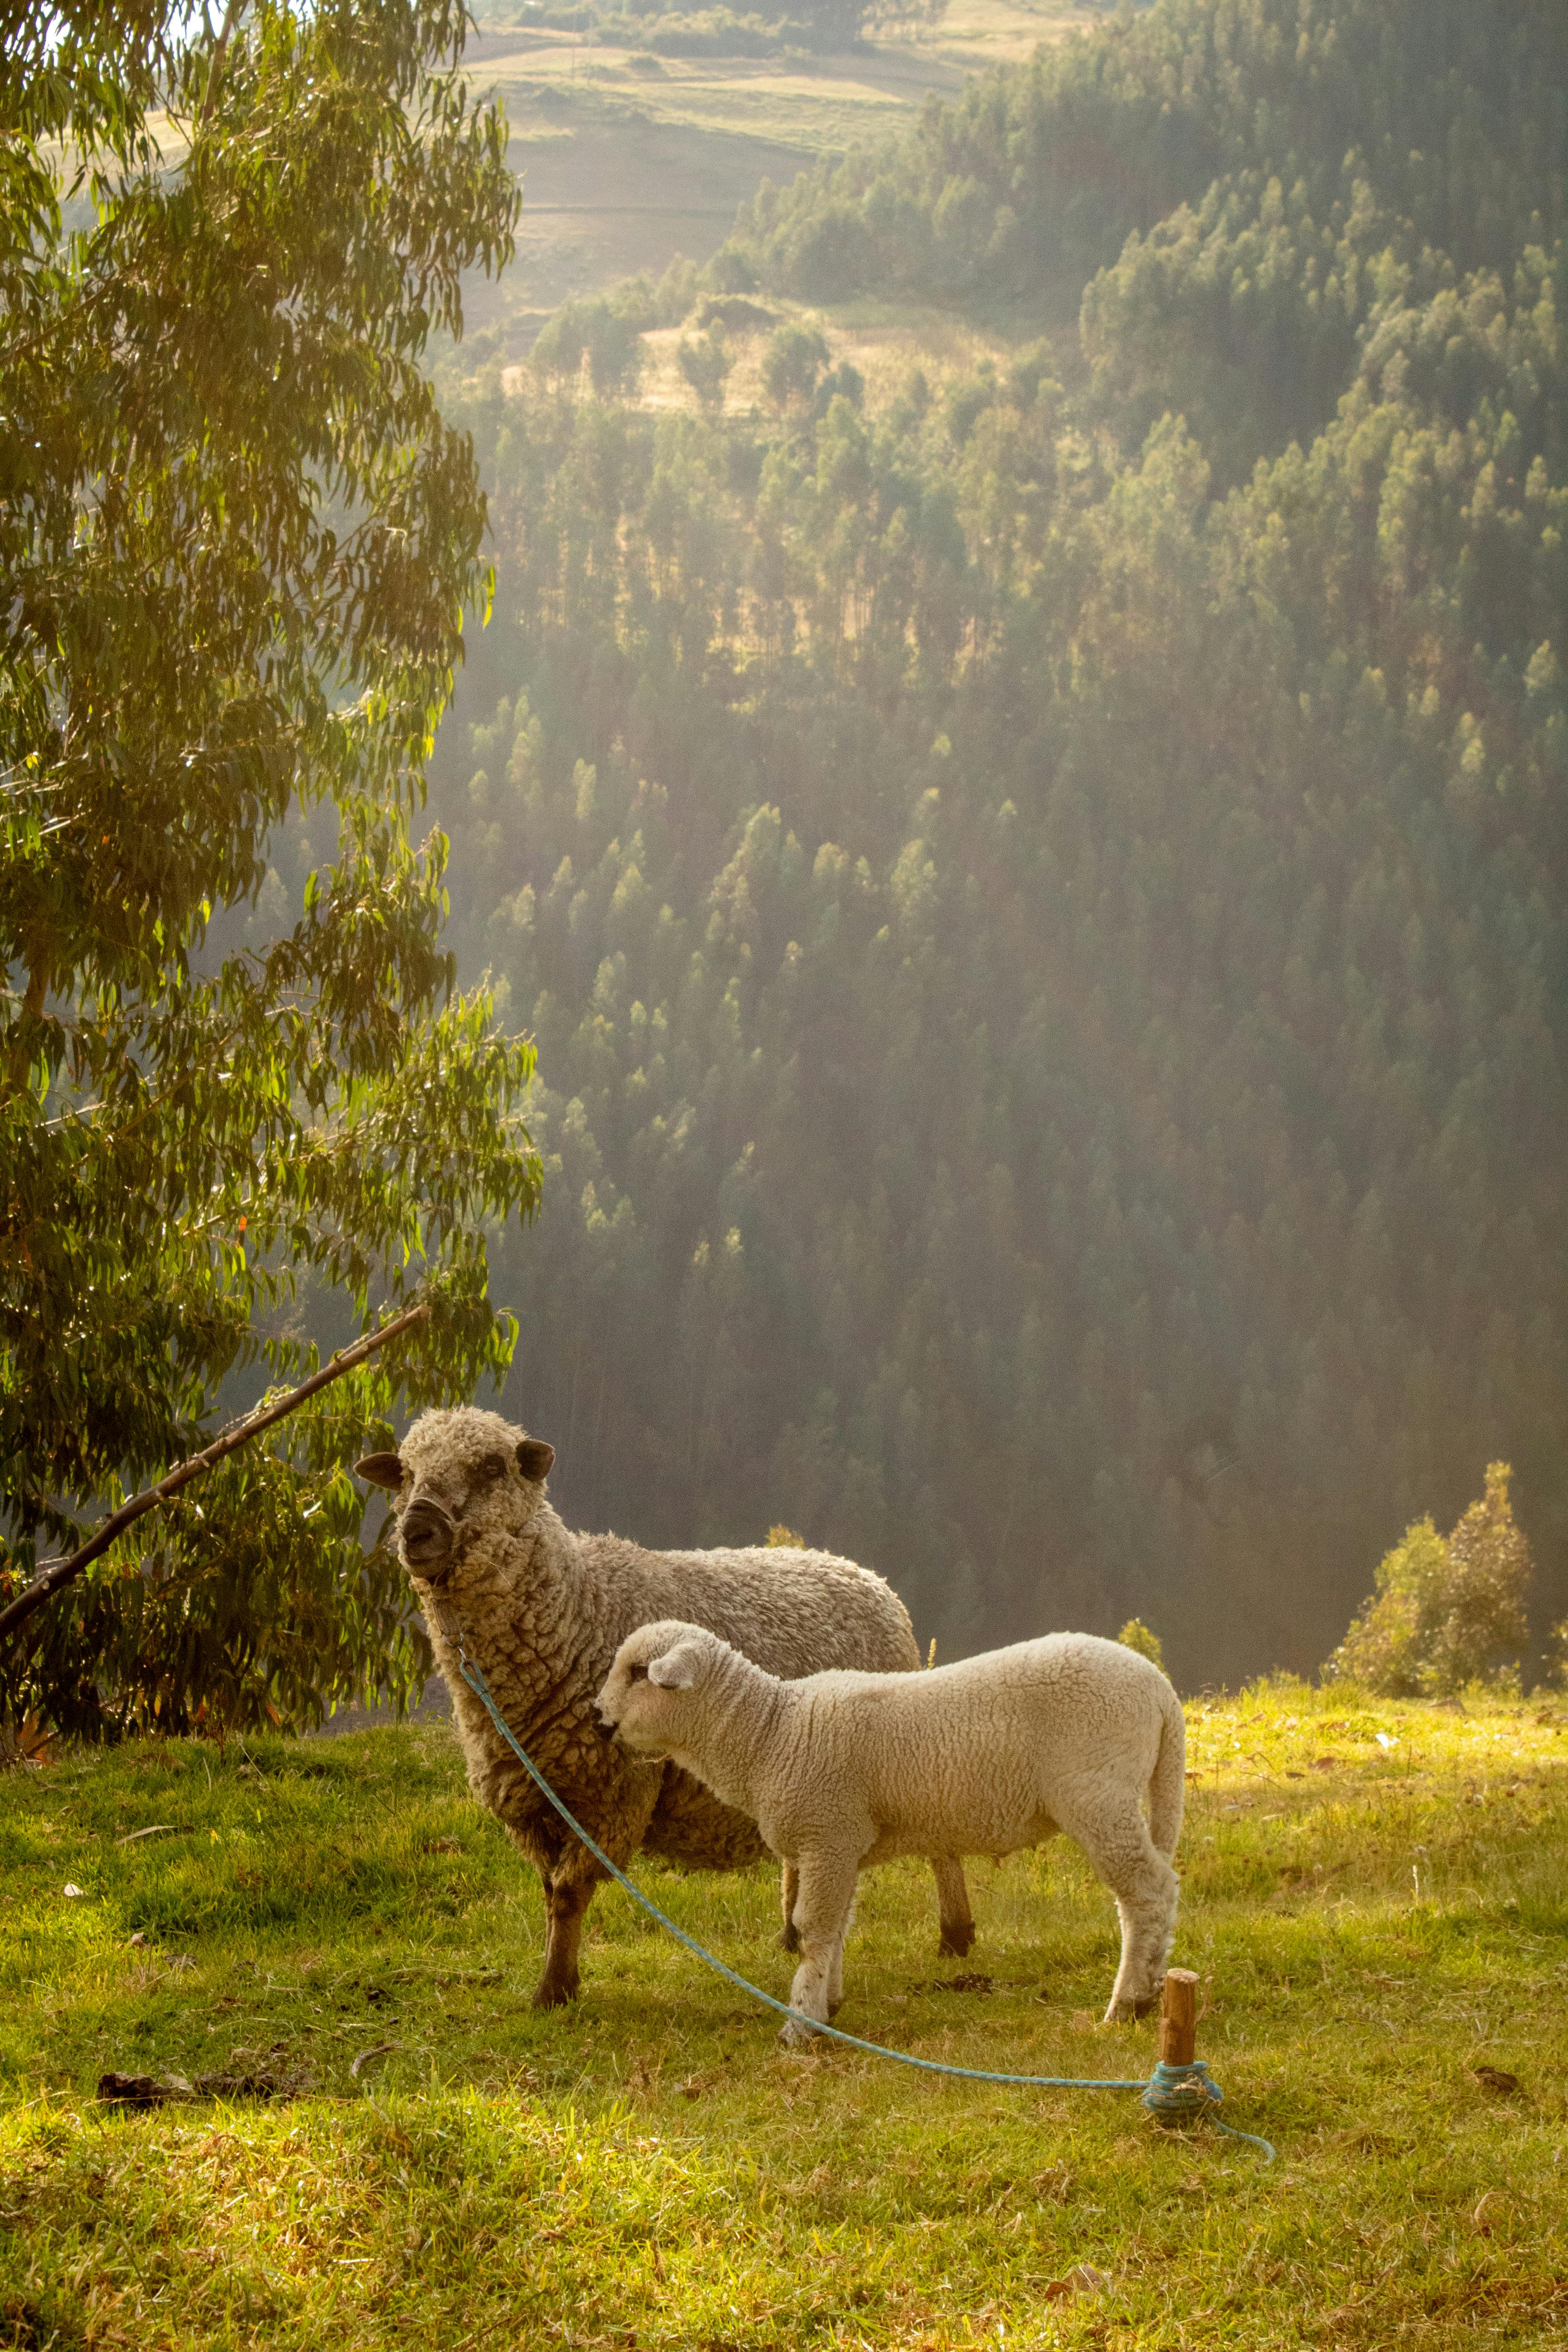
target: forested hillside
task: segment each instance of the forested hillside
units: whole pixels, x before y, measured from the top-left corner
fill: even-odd
[[[497,615],[437,751],[434,806],[453,836],[452,930],[467,968],[491,966],[540,1051],[543,1223],[495,1250],[495,1293],[523,1318],[508,1406],[558,1445],[563,1507],[652,1538],[755,1538],[776,1519],[883,1568],[949,1652],[1055,1625],[1148,1618],[1188,1684],[1325,1656],[1407,1519],[1454,1516],[1503,1456],[1556,1613],[1568,1562],[1564,883],[1568,883],[1568,12],[1544,0],[1169,0],[929,109],[902,142],[758,199],[706,281],[765,305],[889,289],[1037,323],[998,360],[876,398],[799,344],[760,412],[656,413],[582,376],[528,375],[471,396],[498,543]]]

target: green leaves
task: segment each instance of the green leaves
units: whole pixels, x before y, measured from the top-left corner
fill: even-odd
[[[54,44],[22,37],[1,75],[0,549],[11,598],[0,647],[0,940],[8,977],[0,1029],[0,1585],[195,1443],[221,1381],[260,1356],[279,1374],[313,1356],[294,1301],[319,1318],[334,1290],[357,1318],[429,1280],[440,1309],[402,1363],[402,1390],[417,1400],[459,1395],[508,1360],[510,1328],[486,1304],[482,1223],[533,1210],[538,1167],[516,1115],[532,1050],[498,1034],[485,992],[459,995],[440,940],[445,839],[409,840],[433,730],[461,656],[464,610],[488,598],[484,506],[469,439],[445,424],[419,361],[431,329],[461,330],[461,272],[505,261],[517,208],[500,112],[472,105],[458,68],[466,17],[444,0],[234,8],[216,35],[181,14],[68,8]],[[242,1458],[165,1528],[134,1592],[114,1559],[53,1629],[39,1664],[0,1663],[0,1703],[95,1721],[245,1720],[300,1715],[363,1676],[407,1686],[396,1579],[362,1566],[353,1495],[315,1457],[342,1399],[301,1423],[286,1454]],[[255,948],[240,943],[281,820],[310,808],[326,843],[291,929]],[[354,1388],[359,1413],[384,1423],[398,1391],[381,1370]],[[89,174],[92,220],[66,228],[58,194]]]
[[[1450,1697],[1465,1688],[1486,1682],[1518,1689],[1521,1651],[1529,1636],[1528,1603],[1533,1569],[1529,1544],[1513,1520],[1509,1493],[1511,1472],[1505,1463],[1488,1465],[1484,1497],[1470,1505],[1447,1539],[1439,1536],[1429,1515],[1406,1529],[1401,1543],[1382,1560],[1376,1571],[1376,1588],[1323,1670],[1329,1678],[1348,1680],[1384,1696]]]

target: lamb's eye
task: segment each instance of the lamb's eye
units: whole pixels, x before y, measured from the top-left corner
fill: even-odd
[[[641,1664],[632,1664],[628,1669],[628,1679],[634,1682],[639,1681],[647,1678],[647,1666]]]
[[[479,1475],[485,1481],[493,1482],[505,1475],[505,1461],[500,1454],[491,1454],[485,1457],[479,1465]]]

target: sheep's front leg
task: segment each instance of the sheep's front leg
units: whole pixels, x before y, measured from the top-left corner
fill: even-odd
[[[799,1866],[799,1891],[793,1911],[804,1954],[792,1985],[789,2004],[806,2017],[825,2023],[842,1991],[843,1944],[852,1913],[858,1871],[858,1857],[847,1853],[802,1856]],[[806,2046],[816,2038],[810,2026],[795,2019],[786,2020],[778,2038],[785,2046]]]
[[[579,1990],[578,1958],[584,1922],[598,1879],[560,1869],[545,1879],[546,1936],[544,1966],[533,1996],[533,2006],[544,2009],[559,2006],[577,1997]]]
[[[783,1924],[776,1943],[780,1949],[792,1954],[800,1950],[800,1936],[795,1921],[795,1910],[799,1886],[799,1873],[795,1864],[786,1862],[782,1865],[781,1903]]]
[[[961,1861],[955,1856],[933,1856],[932,1866],[939,1896],[940,1927],[940,1952],[962,1957],[967,1954],[974,1941],[976,1932],[970,1907],[965,1879]]]

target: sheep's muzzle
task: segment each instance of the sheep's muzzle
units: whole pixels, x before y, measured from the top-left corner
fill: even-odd
[[[453,1518],[440,1505],[426,1497],[413,1501],[403,1515],[399,1541],[406,1564],[416,1573],[431,1581],[439,1580],[435,1573],[453,1552],[456,1529]]]

